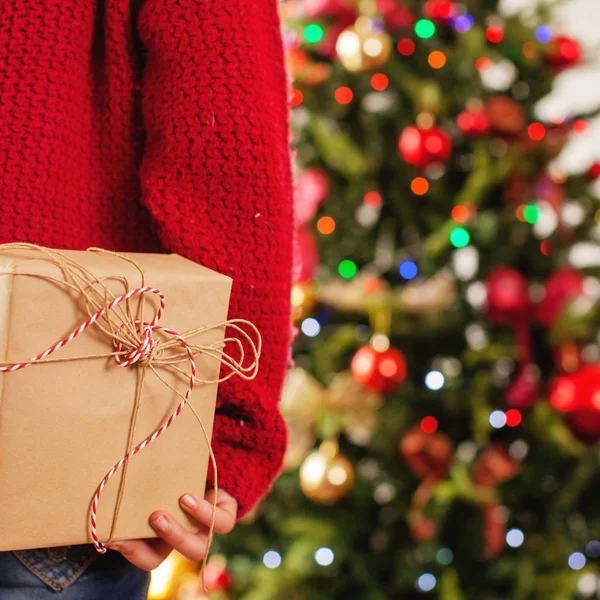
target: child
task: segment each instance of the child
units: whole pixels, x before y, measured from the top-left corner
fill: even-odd
[[[288,140],[287,90],[276,0],[16,0],[0,4],[0,243],[23,241],[56,248],[84,249],[93,245],[117,251],[178,253],[229,276],[234,280],[229,316],[250,319],[260,328],[264,342],[259,376],[250,383],[235,377],[220,385],[213,442],[219,468],[219,491],[216,530],[223,534],[261,498],[280,469],[287,438],[276,406],[288,358],[290,277],[292,257],[292,192]],[[173,518],[160,509],[150,517],[159,539],[122,542],[100,557],[91,546],[0,553],[0,597],[4,600],[59,598],[64,600],[145,599],[148,580],[147,570],[156,567],[174,547],[196,561],[204,555],[212,491],[207,499],[195,498],[185,507],[200,523],[197,535],[185,533]]]

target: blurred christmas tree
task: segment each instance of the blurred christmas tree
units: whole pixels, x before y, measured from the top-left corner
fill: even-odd
[[[591,181],[600,176],[600,165],[593,165],[580,176],[567,176],[552,162],[570,137],[584,132],[590,115],[555,115],[553,122],[539,122],[534,107],[550,90],[556,73],[584,60],[577,42],[549,28],[544,12],[521,19],[500,17],[496,0],[365,0],[302,0],[285,2],[289,66],[295,79],[292,100],[298,173],[297,206],[298,261],[293,299],[299,331],[295,344],[295,367],[289,375],[281,406],[291,430],[286,470],[268,499],[230,535],[216,542],[228,561],[209,597],[251,600],[379,600],[429,597],[444,600],[563,600],[599,596],[596,558],[600,556],[600,473],[596,440],[600,440],[600,351],[598,331],[600,284],[600,203],[590,190]]]

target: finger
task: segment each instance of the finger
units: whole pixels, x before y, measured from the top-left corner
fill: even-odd
[[[180,500],[181,505],[184,510],[200,523],[210,528],[213,510],[213,501],[214,495],[209,492],[205,500],[193,494],[186,494]],[[236,523],[237,503],[234,499],[230,497],[222,499],[219,492],[219,500],[215,512],[215,532],[222,534],[230,533]]]
[[[130,540],[112,543],[107,546],[111,549],[120,552],[129,562],[142,569],[147,571],[152,570],[159,566],[171,552],[172,548],[161,539],[147,541],[145,540]]]
[[[207,535],[205,532],[193,533],[186,531],[170,514],[163,511],[157,511],[151,515],[150,522],[161,538],[169,545],[191,560],[195,561],[199,561],[203,559],[206,551]]]

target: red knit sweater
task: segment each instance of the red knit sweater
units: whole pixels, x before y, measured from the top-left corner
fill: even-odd
[[[0,3],[0,242],[25,241],[56,248],[85,249],[93,245],[119,251],[178,253],[234,278],[229,318],[249,318],[260,328],[264,341],[260,373],[252,383],[235,377],[220,385],[213,442],[220,470],[220,485],[238,499],[241,517],[263,495],[280,469],[287,437],[277,406],[289,350],[289,306],[292,253],[292,201],[286,85],[280,29],[275,0],[30,0]]]

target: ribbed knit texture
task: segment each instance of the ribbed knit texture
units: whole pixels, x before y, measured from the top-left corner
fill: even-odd
[[[264,341],[260,373],[252,383],[235,377],[220,385],[213,443],[219,466],[220,485],[238,499],[241,517],[265,492],[281,467],[286,441],[285,430],[277,405],[288,358],[292,243],[292,198],[288,135],[287,94],[280,29],[275,0],[4,0],[0,4],[0,242],[25,241],[56,248],[85,249],[93,245],[119,251],[175,252],[234,278],[229,316],[250,319],[261,329]]]

